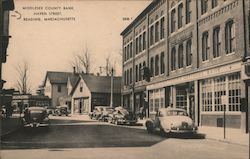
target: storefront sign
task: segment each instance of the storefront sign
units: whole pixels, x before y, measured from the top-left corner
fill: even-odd
[[[147,86],[147,90],[150,90],[164,87],[172,85],[180,84],[182,83],[189,82],[197,80],[209,78],[226,74],[231,73],[238,72],[236,71],[241,71],[241,63],[239,62],[235,63],[229,65],[226,65],[210,69],[193,73],[186,75],[181,76],[179,77],[168,79],[166,81],[159,83],[152,84]]]

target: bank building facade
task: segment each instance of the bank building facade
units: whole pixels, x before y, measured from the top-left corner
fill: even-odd
[[[240,129],[245,132],[249,131],[249,100],[250,80],[250,50],[249,32],[250,24],[250,5],[248,0],[158,0],[154,0],[136,17],[134,21],[125,28],[121,34],[123,38],[123,55],[122,96],[122,102],[123,106],[136,112],[143,106],[147,118],[154,116],[159,108],[168,107],[173,107],[186,109],[190,117],[194,120],[197,125],[202,126],[222,127],[225,119],[226,127]],[[224,120],[224,110],[226,115]]]

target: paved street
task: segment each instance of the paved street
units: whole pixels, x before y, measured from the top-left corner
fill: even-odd
[[[11,158],[11,159],[23,156],[23,158],[61,158],[100,158],[104,159],[117,158],[122,158],[126,159],[139,158],[153,159],[160,158],[211,158],[215,159],[224,158],[241,159],[248,158],[248,147],[204,139],[204,135],[200,134],[194,136],[172,135],[168,137],[158,133],[152,134],[148,134],[145,129],[140,129],[141,125],[133,126],[117,126],[95,121],[84,120],[75,120],[69,117],[54,117],[51,120],[51,125],[48,127],[40,127],[36,129],[27,128],[16,131],[3,137],[1,142],[1,156],[3,159]]]

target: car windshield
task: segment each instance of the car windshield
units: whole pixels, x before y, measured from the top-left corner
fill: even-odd
[[[171,111],[167,111],[167,115],[170,116],[187,116],[187,113],[185,111],[179,110],[169,110]]]

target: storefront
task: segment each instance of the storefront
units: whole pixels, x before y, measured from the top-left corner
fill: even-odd
[[[221,122],[224,120],[223,115],[225,108],[226,116],[226,127],[237,128],[241,128],[241,95],[242,91],[241,91],[244,86],[241,82],[240,72],[236,72],[228,75],[225,75],[212,78],[204,79],[200,81],[200,95],[201,117],[200,115],[201,121],[201,125],[211,126],[215,126],[219,127],[223,126]]]
[[[230,128],[246,129],[246,114],[243,109],[243,101],[246,97],[246,84],[242,78],[242,74],[241,70],[243,65],[239,62],[229,64],[199,71],[173,78],[166,79],[165,81],[148,85],[147,87],[149,98],[149,114],[155,114],[159,108],[166,107],[171,106],[169,107],[181,108],[185,109],[190,117],[194,120],[197,125],[202,126],[200,125],[219,127],[223,126],[223,122],[224,120],[223,115],[224,107],[225,105],[226,126]]]

